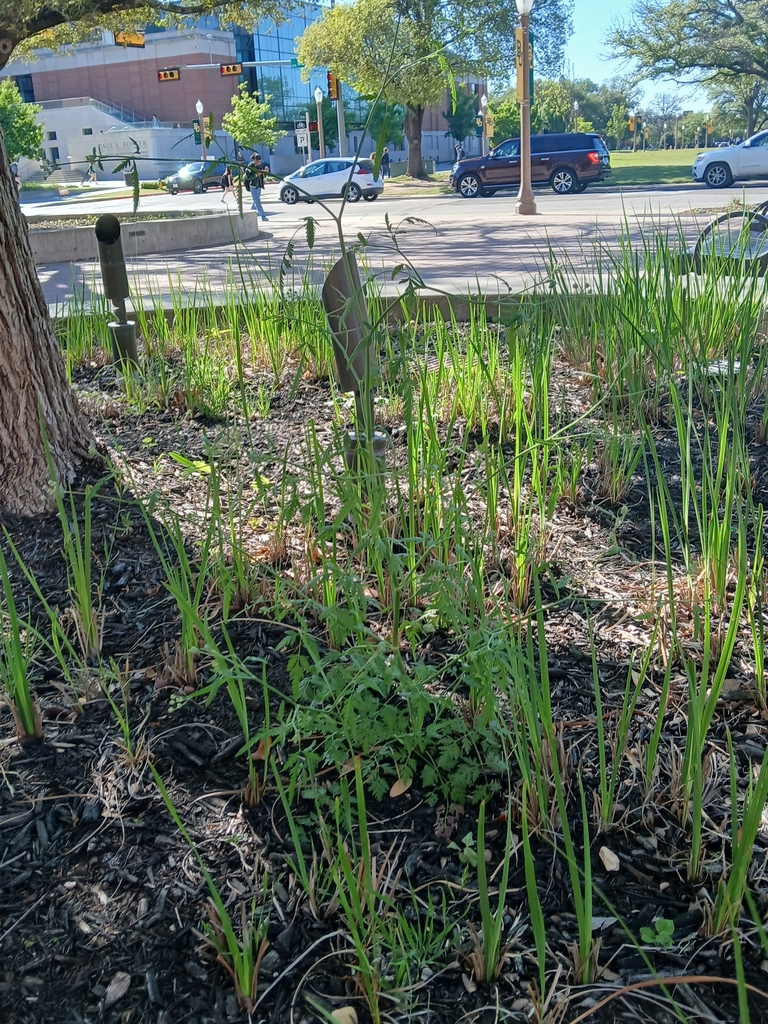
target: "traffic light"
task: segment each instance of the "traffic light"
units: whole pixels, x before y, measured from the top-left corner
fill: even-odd
[[[327,77],[328,93],[329,100],[338,100],[339,85],[338,78],[329,71]]]
[[[222,76],[230,76],[242,74],[242,63],[233,63],[231,64],[220,64],[220,72]]]
[[[629,120],[629,131],[635,133],[637,125],[637,120],[635,115],[630,115]]]
[[[159,82],[176,81],[180,80],[180,69],[177,67],[163,69],[157,72]]]

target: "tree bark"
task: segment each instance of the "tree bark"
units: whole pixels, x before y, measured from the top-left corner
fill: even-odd
[[[36,272],[25,219],[21,213],[16,189],[0,132],[0,511],[21,515],[35,515],[51,509],[53,502],[51,480],[44,442],[45,437],[58,481],[63,484],[71,483],[83,459],[90,455],[92,436],[68,382],[63,360]]]
[[[428,175],[424,172],[421,145],[423,119],[425,108],[421,106],[415,106],[407,105],[406,114],[403,125],[404,134],[408,143],[408,161],[407,174],[414,178],[428,180]]]

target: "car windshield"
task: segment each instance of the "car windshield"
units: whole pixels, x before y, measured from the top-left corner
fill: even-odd
[[[178,172],[179,175],[184,176],[190,176],[201,171],[204,165],[198,162],[199,163],[190,163],[182,167]]]

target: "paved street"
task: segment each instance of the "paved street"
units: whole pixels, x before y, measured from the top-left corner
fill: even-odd
[[[670,186],[663,190],[631,190],[591,189],[580,195],[560,197],[547,190],[537,193],[538,216],[527,218],[515,216],[512,192],[485,199],[467,200],[452,196],[386,199],[346,206],[344,225],[347,240],[365,237],[367,263],[388,280],[394,267],[410,259],[429,287],[464,293],[479,286],[487,291],[529,288],[544,279],[554,260],[562,270],[588,275],[628,236],[636,246],[660,231],[691,240],[708,220],[734,200],[753,205],[768,199],[768,184],[713,191],[701,186]],[[154,256],[140,256],[131,261],[135,290],[167,295],[173,287],[190,291],[206,282],[216,290],[228,280],[260,279],[279,265],[289,241],[295,242],[295,264],[319,282],[338,245],[337,228],[327,213],[318,204],[287,207],[277,199],[277,186],[268,187],[265,208],[269,217],[258,240],[239,246],[229,245]],[[49,303],[65,303],[75,290],[88,295],[95,277],[93,263],[40,265],[39,274]],[[107,196],[92,200],[23,202],[27,214],[131,212],[131,201]],[[200,195],[142,194],[140,211],[223,211],[219,190]],[[307,248],[304,220],[311,216],[318,220],[313,252]],[[385,225],[387,216],[397,235],[400,254]],[[340,204],[332,201],[329,205],[336,211]],[[231,199],[228,208],[237,215]]]

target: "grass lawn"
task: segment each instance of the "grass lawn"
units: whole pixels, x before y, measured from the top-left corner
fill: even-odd
[[[648,150],[644,152],[611,152],[612,175],[609,180],[611,184],[620,185],[651,184],[665,184],[691,181],[691,170],[695,157],[702,150],[696,149],[680,149],[678,150]]]

